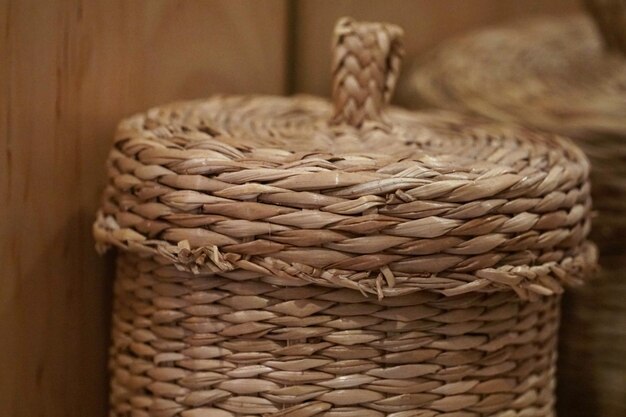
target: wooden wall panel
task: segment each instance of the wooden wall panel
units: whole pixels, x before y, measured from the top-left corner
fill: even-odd
[[[111,273],[110,261],[95,255],[90,230],[104,180],[104,162],[116,123],[121,117],[159,103],[220,92],[282,93],[285,85],[286,1],[219,0],[0,0],[0,415],[15,417],[104,417],[106,410],[106,380],[105,367],[108,327],[108,304]]]
[[[468,30],[512,18],[528,15],[544,13],[554,14],[570,12],[579,9],[579,0],[448,0],[442,1],[426,0],[296,0],[294,13],[295,21],[292,25],[295,36],[295,55],[292,65],[294,73],[293,91],[328,96],[330,95],[330,50],[331,34],[336,20],[343,16],[350,16],[361,20],[386,21],[398,24],[405,29],[405,44],[408,60],[448,37],[463,33]],[[404,67],[406,75],[407,64]]]

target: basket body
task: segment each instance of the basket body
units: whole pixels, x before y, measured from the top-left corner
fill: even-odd
[[[556,331],[558,326],[559,296],[542,297],[532,302],[520,300],[514,292],[472,293],[450,297],[427,291],[379,300],[354,290],[310,285],[288,287],[265,283],[249,272],[236,271],[218,275],[196,275],[129,254],[118,256],[113,323],[111,416],[185,417],[266,415],[279,416],[432,416],[463,417],[491,415],[522,416],[553,416]]]

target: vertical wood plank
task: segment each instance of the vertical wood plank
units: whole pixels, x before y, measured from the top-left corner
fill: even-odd
[[[464,32],[468,30],[508,19],[529,15],[546,13],[553,14],[570,12],[579,9],[579,0],[470,0],[448,0],[444,1],[420,0],[297,0],[295,13],[296,23],[295,58],[293,63],[295,92],[300,92],[328,96],[330,92],[330,50],[331,34],[336,20],[343,16],[350,16],[360,20],[383,21],[399,24],[405,31],[405,42],[407,61],[447,38]]]
[[[97,417],[106,415],[106,352],[108,340],[108,293],[111,270],[108,262],[94,255],[91,226],[104,180],[104,163],[115,125],[121,117],[159,103],[217,93],[282,93],[285,85],[286,0],[255,1],[251,0],[106,0],[0,0],[0,373],[0,415],[15,417]]]

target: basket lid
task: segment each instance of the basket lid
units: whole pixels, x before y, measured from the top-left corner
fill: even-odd
[[[446,113],[415,113],[386,107],[398,75],[402,50],[400,29],[393,25],[341,19],[335,31],[333,70],[333,104],[314,97],[222,96],[158,107],[121,121],[108,162],[110,180],[94,230],[100,249],[112,245],[197,274],[229,275],[243,270],[273,284],[302,285],[308,283],[351,288],[383,297],[427,290],[453,295],[474,291],[514,290],[523,298],[560,292],[562,283],[578,283],[595,261],[595,248],[585,240],[590,228],[589,165],[583,154],[568,139]]]
[[[595,139],[608,135],[626,136],[626,0],[587,0],[590,16],[580,15],[565,17],[542,17],[522,20],[503,26],[472,33],[445,43],[419,62],[408,82],[406,100],[419,104],[470,112],[503,121],[516,122],[584,139]]]

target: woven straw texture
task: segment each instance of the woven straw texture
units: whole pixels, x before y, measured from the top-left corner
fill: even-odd
[[[555,347],[560,295],[565,284],[580,284],[595,265],[595,248],[585,240],[590,230],[589,165],[583,153],[565,138],[444,113],[417,113],[385,108],[397,79],[402,53],[401,30],[393,25],[340,20],[334,42],[333,103],[310,97],[220,97],[159,107],[121,122],[108,163],[109,181],[94,232],[101,251],[113,245],[119,249],[113,323],[111,416],[249,416],[404,417],[553,416]]]
[[[518,22],[502,27],[471,34],[443,45],[424,60],[411,77],[408,89],[414,93],[413,106],[434,106],[479,114],[495,120],[513,122],[571,135],[591,159],[594,207],[598,209],[592,237],[600,247],[602,268],[601,279],[566,300],[565,323],[562,334],[560,372],[560,408],[564,416],[585,416],[620,417],[626,415],[626,276],[623,260],[626,244],[626,59],[626,1],[589,1],[589,9],[599,22],[585,16],[562,18],[540,18]]]

